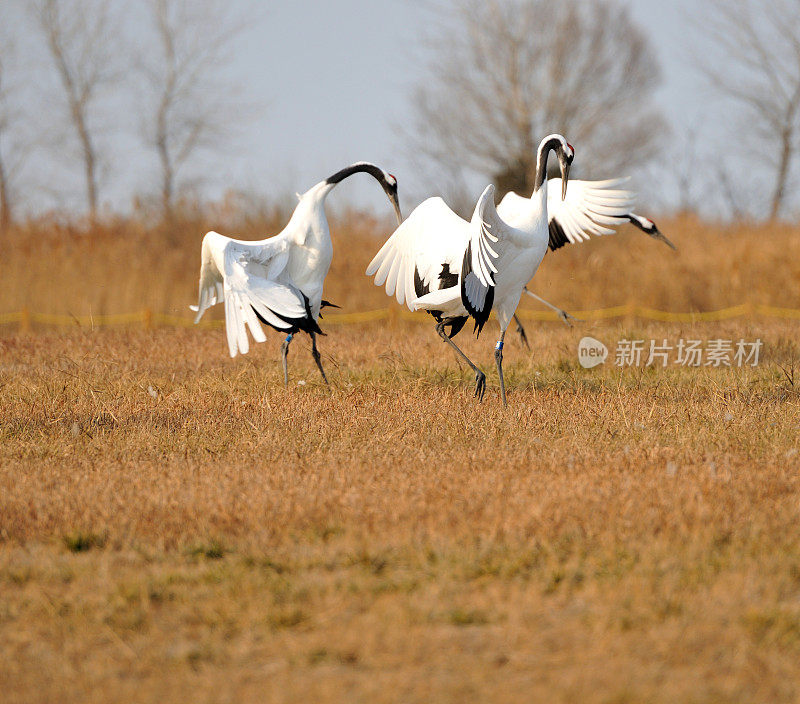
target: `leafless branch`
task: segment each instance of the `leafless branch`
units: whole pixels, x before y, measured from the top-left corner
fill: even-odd
[[[118,19],[112,12],[112,0],[37,0],[31,4],[34,19],[44,39],[65,96],[68,118],[77,136],[82,157],[88,209],[92,220],[97,216],[99,190],[98,174],[100,158],[96,135],[95,111],[101,92],[119,78],[119,65],[117,59],[115,38]]]
[[[424,83],[416,90],[417,118],[410,135],[413,146],[450,173],[465,169],[494,179],[500,189],[531,190],[535,166],[535,149],[539,139],[549,132],[561,132],[576,144],[587,172],[614,174],[649,160],[658,148],[664,124],[651,108],[648,100],[660,74],[646,37],[637,29],[625,8],[608,0],[587,3],[571,0],[555,3],[548,0],[460,0],[447,27],[430,42],[430,67]]]
[[[756,150],[766,153],[768,167],[772,172],[772,182],[768,205],[761,208],[762,213],[771,218],[778,217],[786,205],[789,179],[796,161],[800,137],[800,3],[795,0],[770,0],[769,4],[751,0],[709,0],[706,12],[701,18],[699,29],[714,47],[709,55],[698,60],[698,67],[712,89],[738,107],[747,126],[734,148],[739,148],[751,161]],[[733,190],[727,178],[723,184],[728,198]]]
[[[8,230],[14,218],[16,176],[29,154],[28,136],[25,127],[27,117],[21,101],[22,85],[25,79],[23,64],[19,45],[10,29],[13,24],[13,17],[10,12],[11,2],[0,8],[0,235]]]
[[[164,218],[171,217],[181,169],[199,150],[218,147],[223,138],[233,127],[240,112],[236,110],[236,97],[229,82],[223,81],[222,72],[230,63],[229,51],[252,17],[254,9],[239,5],[238,12],[231,11],[231,4],[222,0],[148,0],[147,6],[153,39],[141,55],[138,67],[145,93],[145,115],[142,133],[145,143],[157,152],[161,173],[161,201]]]

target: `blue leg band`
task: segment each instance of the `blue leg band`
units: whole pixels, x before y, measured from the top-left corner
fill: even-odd
[[[498,340],[497,344],[496,342],[496,348],[494,349],[502,351],[504,344],[503,340]]]
[[[288,343],[292,341],[294,335],[290,334],[286,337],[285,342],[287,342]]]

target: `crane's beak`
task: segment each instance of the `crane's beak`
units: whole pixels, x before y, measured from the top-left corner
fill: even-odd
[[[567,159],[563,152],[559,152],[559,161],[561,170],[562,184],[562,202],[566,198],[569,174],[571,164]]]
[[[675,251],[678,251],[675,245],[655,227],[653,231],[648,233],[652,237],[663,242],[668,246]]]
[[[401,210],[399,204],[399,198],[397,192],[390,193],[390,198],[394,207],[394,208],[398,223],[398,226],[402,224],[403,220]]]
[[[646,218],[642,218],[630,212],[627,217],[632,225],[639,229],[649,236],[664,243],[675,251],[677,251],[676,247],[667,237],[663,235],[653,221]]]

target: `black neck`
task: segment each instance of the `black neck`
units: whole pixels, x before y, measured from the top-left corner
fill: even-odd
[[[547,178],[547,165],[549,154],[551,150],[556,150],[562,147],[561,141],[554,137],[550,139],[540,147],[537,157],[537,163],[534,188],[534,192],[537,192]]]
[[[382,183],[384,182],[384,173],[381,169],[374,165],[369,163],[362,163],[349,166],[337,172],[326,179],[326,183],[333,185],[337,184],[348,177],[356,173],[364,172],[369,174]]]

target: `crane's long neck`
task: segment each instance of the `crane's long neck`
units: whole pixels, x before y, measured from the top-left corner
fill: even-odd
[[[399,225],[402,221],[397,194],[397,183],[395,177],[385,172],[373,164],[366,162],[357,162],[335,173],[323,181],[314,186],[301,197],[301,202],[306,201],[316,208],[324,208],[324,202],[328,195],[338,183],[356,173],[367,173],[377,180],[393,204],[398,220]]]
[[[534,194],[538,191],[547,179],[547,166],[549,153],[562,145],[559,140],[555,138],[551,138],[540,145],[537,155],[537,163],[534,187]]]
[[[363,172],[371,175],[383,185],[385,177],[384,172],[378,167],[371,163],[361,162],[347,167],[337,172],[326,179],[325,183],[332,186],[338,184],[343,180],[354,174]]]
[[[335,186],[345,179],[354,174],[362,172],[368,173],[382,184],[384,179],[384,174],[382,170],[375,165],[365,162],[359,162],[343,169],[335,173],[323,181],[319,182],[303,195],[303,197],[311,197],[317,206],[322,205]]]
[[[357,162],[337,172],[326,179],[323,183],[325,197],[338,183],[356,173],[366,173],[377,180],[388,197],[394,208],[398,221],[398,225],[402,223],[402,218],[397,191],[397,182],[394,176],[384,171],[372,163],[366,162]]]

